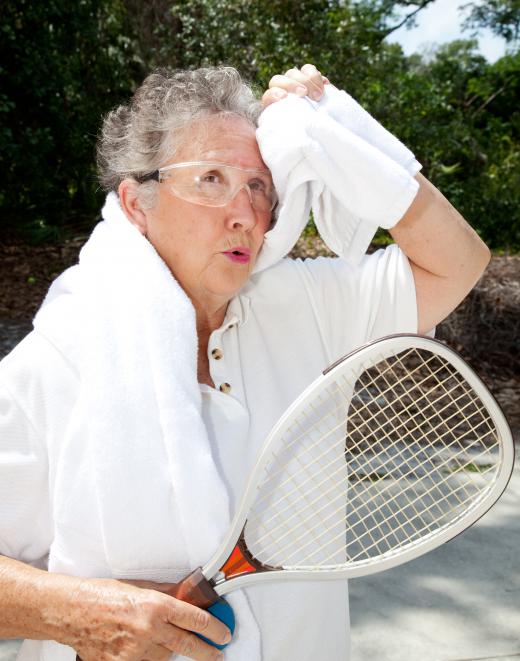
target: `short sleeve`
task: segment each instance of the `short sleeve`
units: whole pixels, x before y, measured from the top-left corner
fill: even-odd
[[[0,368],[0,554],[28,562],[35,562],[47,554],[50,543],[48,538],[49,522],[48,464],[45,450],[37,432],[6,385]]]
[[[302,266],[305,285],[311,300],[331,362],[352,350],[370,341],[395,333],[417,333],[417,309],[415,283],[408,259],[396,244],[364,257],[357,267],[339,258],[320,258],[303,262]]]
[[[76,382],[74,374],[58,351],[44,338],[34,331],[16,346],[11,353],[0,362],[0,554],[26,562],[39,564],[48,553],[54,536],[54,528],[52,512],[52,463],[56,456],[56,448],[60,441],[74,397]]]

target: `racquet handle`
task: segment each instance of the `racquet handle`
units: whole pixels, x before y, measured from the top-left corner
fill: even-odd
[[[197,568],[180,582],[169,584],[158,584],[159,591],[180,600],[187,602],[200,608],[207,609],[221,598],[220,597],[206,578],[202,572],[202,568]],[[78,654],[75,661],[83,661]]]
[[[220,599],[219,596],[210,583],[205,577],[201,568],[197,568],[180,582],[172,584],[168,589],[164,590],[165,594],[189,603],[200,608],[206,609]]]

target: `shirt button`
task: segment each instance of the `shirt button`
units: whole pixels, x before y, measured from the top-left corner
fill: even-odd
[[[211,356],[216,360],[220,360],[223,356],[223,354],[221,350],[217,348],[216,348],[211,351]]]
[[[231,387],[229,383],[224,383],[220,385],[219,390],[224,393],[229,393],[231,389]]]

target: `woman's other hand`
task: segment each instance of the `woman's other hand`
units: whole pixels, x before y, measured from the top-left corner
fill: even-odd
[[[268,88],[262,98],[262,104],[264,108],[273,103],[285,97],[289,93],[293,93],[299,96],[307,96],[316,101],[322,97],[325,84],[329,84],[329,80],[319,72],[317,68],[311,64],[305,64],[301,69],[295,68],[288,70],[285,74],[273,76],[269,82]]]
[[[63,638],[59,641],[74,648],[82,661],[167,661],[173,652],[192,659],[207,661],[223,658],[219,650],[205,643],[192,632],[200,633],[218,644],[229,642],[229,629],[209,613],[158,591],[162,585],[140,581],[119,581],[111,579],[86,579],[81,581],[74,597],[74,608],[65,614],[57,614],[62,620]]]

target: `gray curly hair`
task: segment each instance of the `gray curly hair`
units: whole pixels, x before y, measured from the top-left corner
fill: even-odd
[[[117,191],[119,184],[126,178],[138,179],[158,169],[172,156],[182,143],[185,129],[194,121],[216,114],[234,114],[244,118],[256,127],[261,107],[250,86],[244,82],[237,70],[231,67],[223,66],[176,72],[165,67],[154,70],[136,91],[129,103],[118,106],[104,118],[97,145],[97,160],[100,184],[105,191]],[[154,193],[156,182],[150,181],[142,184],[143,193]]]

